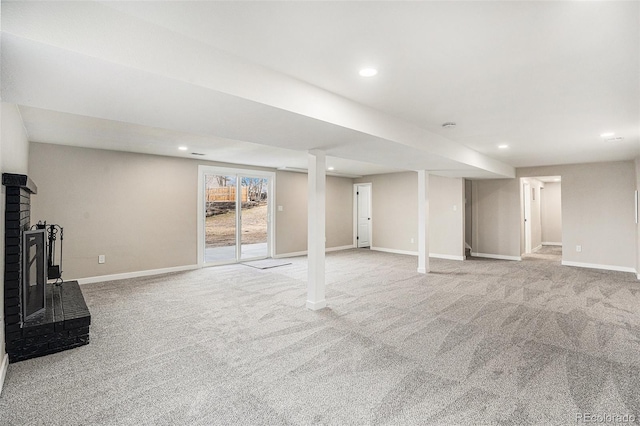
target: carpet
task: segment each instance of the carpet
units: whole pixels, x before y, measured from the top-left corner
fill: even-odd
[[[248,266],[259,269],[269,269],[278,267],[282,266],[291,265],[291,261],[280,259],[265,259],[263,260],[254,261],[248,262],[243,262],[242,265]]]
[[[640,286],[634,274],[563,267],[555,255],[535,254],[520,262],[473,258],[466,261],[431,259],[432,274],[416,274],[416,257],[364,250],[347,250],[326,255],[328,308],[317,312],[305,310],[307,265],[304,257],[290,259],[290,267],[263,270],[234,265],[81,286],[92,314],[91,343],[81,348],[10,365],[0,403],[0,424],[9,425],[540,425],[580,424],[585,414],[640,417]]]

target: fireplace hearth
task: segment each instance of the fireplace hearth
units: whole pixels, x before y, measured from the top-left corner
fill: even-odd
[[[89,343],[89,329],[91,317],[78,283],[74,281],[54,284],[47,283],[46,242],[46,233],[44,229],[30,230],[30,217],[31,195],[37,194],[37,186],[25,175],[3,173],[2,182],[6,189],[5,228],[5,260],[4,287],[5,337],[6,348],[10,363],[82,346]]]

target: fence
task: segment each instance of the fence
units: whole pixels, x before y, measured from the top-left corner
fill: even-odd
[[[225,187],[207,188],[206,191],[206,202],[235,202],[236,198],[236,186],[229,186]],[[241,187],[241,202],[248,202],[248,187]]]

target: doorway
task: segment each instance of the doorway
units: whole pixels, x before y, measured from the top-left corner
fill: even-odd
[[[272,237],[272,192],[274,173],[237,169],[231,169],[199,166],[198,237],[198,263],[202,266],[228,264],[271,257]]]
[[[371,247],[372,245],[372,183],[363,183],[361,184],[354,184],[354,246],[358,248]]]
[[[562,256],[562,220],[561,197],[561,176],[543,176],[541,177],[529,177],[520,179],[521,197],[521,234],[522,238],[521,249],[524,256],[560,261]]]

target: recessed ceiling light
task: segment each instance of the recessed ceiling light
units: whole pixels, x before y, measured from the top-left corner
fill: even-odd
[[[555,178],[554,181],[557,182],[561,181],[561,179],[559,178]]]
[[[498,148],[501,149],[505,149],[509,148],[509,145],[505,144],[498,145]]]
[[[363,77],[372,77],[378,74],[378,73],[377,69],[368,67],[369,68],[364,68],[359,71],[359,75]]]
[[[181,146],[177,148],[182,151],[187,151],[188,149],[189,148],[185,146]]]
[[[330,171],[333,171],[334,169],[334,167],[328,167],[329,172]]]
[[[442,124],[443,129],[444,128],[453,128],[457,125],[456,124],[455,122],[446,122]]]
[[[599,136],[603,138],[608,138],[613,136],[616,134],[613,132],[606,132],[608,133],[603,133]]]

